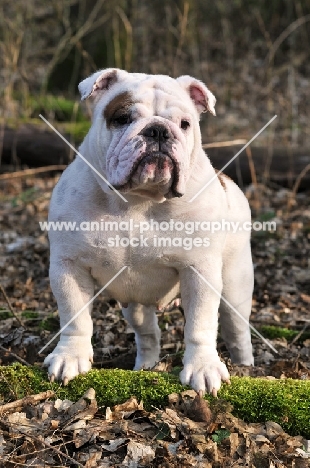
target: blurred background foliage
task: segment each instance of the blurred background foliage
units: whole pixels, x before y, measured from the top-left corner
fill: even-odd
[[[283,113],[278,128],[283,130],[285,139],[292,144],[302,144],[308,141],[306,98],[309,94],[310,14],[310,0],[131,0],[52,0],[48,2],[37,0],[0,0],[0,96],[3,103],[0,116],[6,120],[18,117],[26,119],[37,117],[40,112],[57,121],[83,121],[83,115],[75,101],[79,81],[98,69],[108,67],[119,67],[131,71],[168,74],[174,77],[183,74],[191,74],[205,81],[218,98],[218,115],[223,117],[231,135],[243,137],[250,120],[258,119],[256,129],[261,121],[266,122],[275,113]],[[212,123],[209,136],[225,137],[220,124]]]

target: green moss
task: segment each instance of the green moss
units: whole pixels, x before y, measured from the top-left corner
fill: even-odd
[[[222,441],[230,436],[230,432],[228,430],[224,429],[218,429],[220,430],[216,430],[212,436],[211,436],[213,441],[217,443],[217,444],[221,444]]]
[[[264,422],[270,420],[278,423],[289,433],[293,435],[302,435],[308,438],[310,437],[310,381],[297,380],[293,379],[269,380],[258,378],[253,378],[245,377],[241,378],[233,377],[231,386],[223,386],[219,394],[223,398],[229,401],[234,407],[233,413],[239,417],[249,422]]]
[[[298,335],[299,331],[281,327],[273,326],[267,325],[269,326],[261,326],[260,330],[264,336],[265,337],[269,339],[281,338],[285,338],[289,341],[291,341]],[[310,334],[309,332],[305,332],[300,336],[299,341],[302,341],[308,338],[310,338]]]
[[[50,389],[55,390],[57,397],[77,400],[90,386],[95,389],[99,406],[112,406],[123,402],[133,395],[143,400],[146,409],[150,409],[154,406],[161,407],[167,404],[169,393],[179,392],[185,389],[180,383],[177,377],[170,374],[144,371],[137,372],[117,369],[94,369],[85,375],[78,376],[65,387],[55,383],[51,384],[47,379],[46,372],[39,368],[35,367],[28,368],[18,364],[13,365],[0,367],[0,395],[4,401],[20,398],[28,394],[38,393]],[[248,422],[264,422],[269,420],[279,423],[283,429],[292,435],[301,435],[310,439],[310,381],[289,379],[279,380],[269,380],[258,378],[240,377],[232,377],[230,386],[223,384],[218,396],[233,404],[234,409],[232,413]],[[208,395],[206,399],[213,399]]]
[[[21,203],[29,203],[33,201],[37,198],[39,191],[37,188],[32,187],[24,191],[20,192],[17,196],[12,198],[11,201],[12,207],[16,207]]]
[[[260,213],[256,220],[260,221],[261,222],[269,221],[274,219],[276,215],[275,211],[271,210],[272,211],[268,211]]]
[[[9,318],[12,318],[13,316],[13,314],[8,310],[0,310],[0,320],[5,320]]]
[[[9,401],[23,397],[27,395],[40,392],[51,388],[51,384],[47,381],[46,372],[36,367],[27,367],[15,362],[14,364],[0,367],[0,391],[1,399],[5,401]]]
[[[86,121],[76,122],[63,122],[59,128],[63,130],[66,134],[72,137],[75,141],[80,142],[83,140],[87,133],[92,123],[88,120],[84,120]]]
[[[168,374],[152,372],[142,371],[137,372],[117,369],[93,369],[85,375],[80,375],[64,387],[56,383],[51,384],[48,380],[46,372],[40,368],[34,367],[26,367],[17,363],[10,366],[6,366],[0,367],[0,394],[2,399],[6,400],[14,398],[20,398],[28,394],[37,393],[51,389],[56,391],[57,397],[75,400],[81,396],[89,387],[95,388],[98,405],[112,406],[123,402],[134,394],[139,400],[142,399],[146,408],[150,410],[152,406],[164,406],[168,401],[168,395],[173,392],[181,392],[184,388],[176,377]]]
[[[39,327],[41,330],[54,331],[58,330],[59,328],[59,320],[58,316],[56,317],[53,315],[49,315],[44,321],[43,319],[41,323],[40,321]]]
[[[36,117],[41,113],[54,113],[55,120],[62,121],[66,121],[74,119],[76,121],[85,120],[79,104],[78,100],[71,100],[66,98],[62,96],[56,96],[48,94],[41,96],[29,96],[25,103],[28,115],[31,113],[31,116]]]
[[[21,315],[22,315],[22,317],[29,319],[34,319],[39,317],[39,316],[38,312],[33,311],[29,310],[24,310]]]

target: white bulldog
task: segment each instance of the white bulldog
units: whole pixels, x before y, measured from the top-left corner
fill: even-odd
[[[183,384],[189,384],[196,390],[216,394],[223,380],[229,382],[229,374],[216,349],[219,310],[221,331],[233,361],[238,364],[253,365],[253,358],[249,324],[253,284],[253,270],[250,247],[250,232],[241,228],[234,234],[229,230],[205,233],[203,222],[232,221],[242,223],[251,221],[247,199],[231,179],[218,176],[202,148],[199,117],[202,112],[209,111],[214,115],[215,98],[203,83],[187,75],[172,80],[169,76],[132,73],[117,69],[106,69],[92,75],[79,84],[82,99],[94,98],[93,123],[79,150],[89,164],[79,157],[65,170],[53,192],[49,221],[74,221],[80,227],[82,222],[117,222],[134,220],[134,228],[113,233],[105,230],[62,230],[49,232],[51,250],[50,273],[51,286],[58,303],[61,327],[65,327],[56,348],[45,360],[51,380],[60,379],[65,383],[90,369],[93,356],[91,310],[95,284],[103,286],[108,283],[105,293],[123,304],[123,314],[135,332],[137,351],[135,369],[152,368],[159,359],[160,347],[160,331],[155,311],[168,305],[176,298],[181,297],[185,315],[185,351],[180,379]],[[173,220],[170,231],[145,233],[148,237],[138,246],[131,241],[139,238],[141,225],[145,226],[152,221],[165,226]],[[195,238],[188,244],[188,234],[180,229],[187,221],[195,226]],[[158,242],[158,238],[169,234],[171,242]],[[208,183],[204,191],[190,204],[191,199]],[[115,280],[108,282],[125,266],[124,270]],[[114,188],[128,201],[122,199]]]

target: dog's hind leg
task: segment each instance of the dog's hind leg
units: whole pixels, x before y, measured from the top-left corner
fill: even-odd
[[[140,304],[130,303],[127,307],[122,309],[123,315],[135,332],[135,337],[137,349],[137,353],[134,370],[144,369],[152,368],[159,359],[160,347],[160,337],[161,335],[156,314],[156,308],[153,306],[144,306]]]
[[[222,299],[220,305],[220,317],[221,335],[224,340],[229,351],[232,361],[237,364],[250,365],[254,364],[252,349],[250,329],[248,324],[251,311],[253,286],[253,268],[249,243],[223,266],[223,285],[222,296],[227,302]]]

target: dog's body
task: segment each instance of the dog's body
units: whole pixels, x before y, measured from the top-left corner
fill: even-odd
[[[214,111],[215,98],[203,84],[191,77],[181,77],[177,81],[165,76],[132,74],[116,69],[99,72],[81,83],[80,90],[83,98],[93,95],[95,99],[93,124],[79,151],[93,167],[78,157],[64,172],[53,193],[49,221],[67,221],[118,222],[134,219],[133,229],[116,233],[121,237],[140,238],[140,223],[169,221],[196,222],[195,237],[206,238],[206,233],[201,227],[201,221],[232,221],[241,223],[250,221],[250,212],[246,197],[229,178],[219,179],[202,149],[199,125],[199,113],[204,110]],[[136,369],[152,367],[159,358],[160,344],[160,333],[156,317],[156,309],[164,307],[181,295],[186,318],[184,368],[180,376],[183,383],[189,383],[197,390],[217,392],[222,380],[229,380],[228,370],[218,357],[216,346],[219,307],[222,334],[234,362],[247,365],[253,364],[252,346],[247,322],[250,314],[253,283],[253,272],[248,231],[207,233],[210,247],[198,245],[187,250],[180,246],[154,244],[153,235],[168,235],[164,233],[145,232],[146,242],[138,247],[109,247],[109,239],[116,234],[108,231],[79,231],[50,231],[51,257],[50,275],[52,288],[57,300],[62,327],[93,298],[95,282],[104,287],[125,265],[125,270],[106,287],[105,294],[123,303],[123,313],[135,332],[137,347]],[[45,360],[50,375],[66,382],[78,374],[90,370],[93,353],[91,343],[92,325],[90,303],[63,331],[57,347]],[[98,173],[102,175],[127,198],[126,203],[101,179]],[[173,230],[168,236],[188,237],[184,231]],[[190,204],[191,198],[214,177],[205,190]],[[229,307],[228,303],[238,310],[244,321]],[[220,293],[227,301],[220,301]]]

